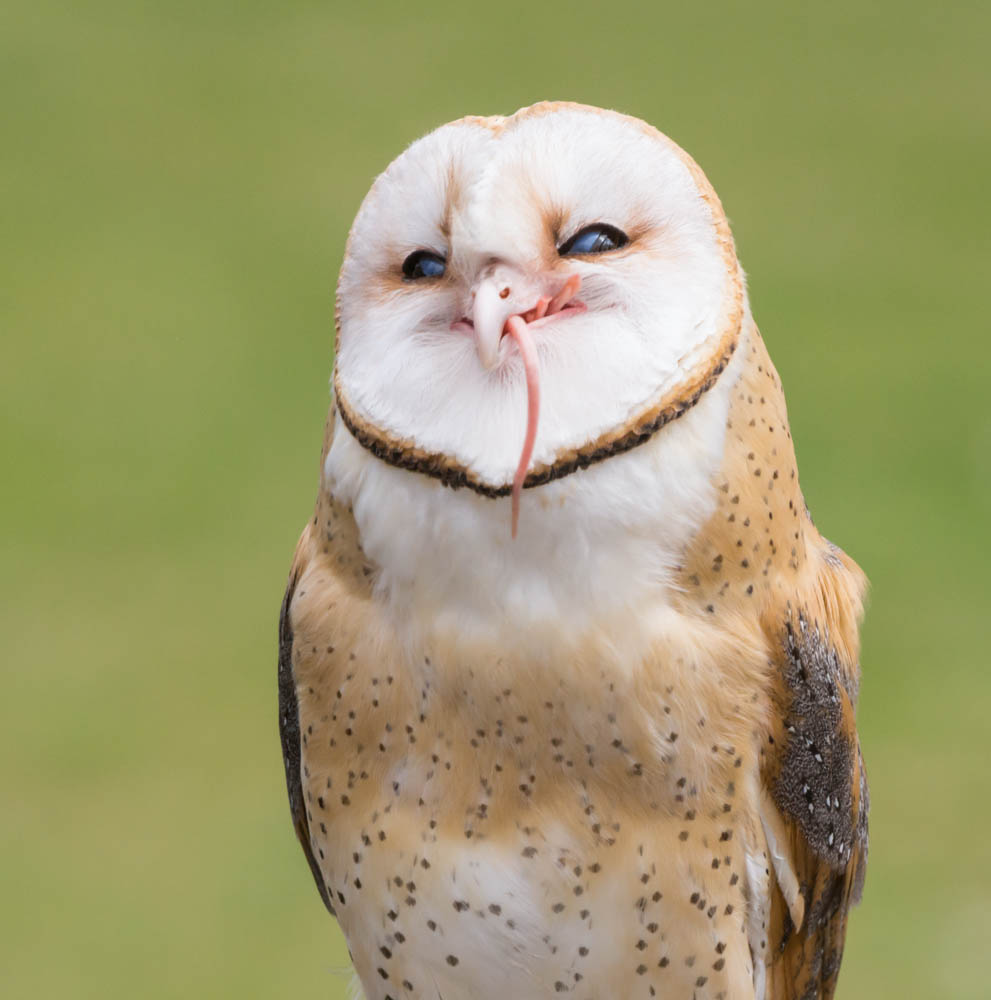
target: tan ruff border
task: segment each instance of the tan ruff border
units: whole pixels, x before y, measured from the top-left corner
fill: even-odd
[[[485,125],[500,130],[517,120],[566,108],[622,118],[671,146],[690,171],[702,198],[709,206],[730,283],[725,312],[729,321],[715,353],[684,382],[620,426],[579,448],[562,451],[551,463],[538,466],[527,474],[524,489],[540,486],[645,443],[658,431],[690,410],[715,383],[728,364],[738,344],[743,318],[743,287],[731,232],[719,199],[701,169],[687,153],[666,136],[640,120],[611,111],[565,102],[548,102],[523,109],[508,119],[465,119],[466,123]],[[347,402],[341,386],[339,368],[335,366],[334,385],[337,408],[346,427],[360,444],[387,464],[429,476],[454,489],[466,487],[483,496],[494,498],[511,495],[512,485],[493,486],[484,482],[473,472],[449,456],[425,451],[410,441],[393,436],[355,414]],[[340,338],[339,308],[335,317]]]

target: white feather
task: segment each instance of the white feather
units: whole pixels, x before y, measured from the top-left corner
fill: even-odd
[[[542,373],[542,412],[533,463],[550,462],[561,449],[578,447],[619,425],[680,380],[719,335],[730,278],[720,253],[711,208],[673,144],[616,116],[577,109],[521,119],[501,135],[471,122],[447,125],[414,144],[377,180],[356,218],[340,280],[339,380],[349,405],[365,420],[428,451],[452,456],[492,486],[511,482],[526,424],[526,391],[519,354],[507,350],[505,363],[489,372],[480,364],[470,337],[450,329],[470,308],[470,289],[482,269],[500,261],[529,276],[529,308],[541,292],[552,293],[571,271],[581,275],[586,314],[546,326],[535,334]],[[629,253],[558,262],[544,225],[546,212],[560,213],[560,241],[591,222],[604,221],[641,236]],[[441,282],[396,283],[403,257],[420,247],[448,257],[448,278]]]

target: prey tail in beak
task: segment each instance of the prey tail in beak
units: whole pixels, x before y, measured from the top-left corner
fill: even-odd
[[[581,276],[571,273],[554,296],[541,296],[531,308],[519,310],[519,297],[511,298],[513,291],[504,274],[490,276],[481,281],[473,292],[472,320],[463,318],[452,323],[452,329],[472,334],[480,362],[487,371],[499,364],[501,338],[507,335],[516,343],[524,366],[527,389],[527,420],[524,442],[512,486],[512,538],[517,538],[521,496],[535,445],[540,409],[540,385],[538,359],[531,331],[535,327],[583,313],[587,307],[575,298],[581,286]]]
[[[513,539],[517,537],[522,489],[526,478],[533,452],[539,419],[540,403],[540,386],[538,358],[529,328],[530,324],[548,318],[561,311],[578,292],[581,282],[580,276],[573,274],[567,280],[559,292],[551,299],[541,298],[535,307],[522,314],[511,315],[505,322],[505,331],[516,343],[524,365],[527,389],[527,421],[524,441],[512,486],[512,514],[511,531]]]
[[[511,531],[513,539],[517,538],[521,493],[533,452],[539,418],[540,402],[540,386],[537,354],[525,321],[520,315],[513,315],[507,321],[507,331],[517,344],[525,369],[527,390],[527,421],[525,437],[517,469],[514,477],[512,491],[512,516]]]

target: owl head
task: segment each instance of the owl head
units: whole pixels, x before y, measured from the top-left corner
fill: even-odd
[[[685,458],[627,460],[704,402],[738,347],[747,309],[741,272],[723,209],[700,169],[677,145],[641,120],[581,105],[544,102],[507,117],[467,118],[443,126],[409,146],[375,181],[352,226],[337,290],[338,343],[334,387],[339,420],[327,470],[340,493],[358,506],[365,474],[384,465],[407,474],[390,479],[391,489],[404,492],[417,531],[478,536],[498,522],[494,546],[507,544],[512,487],[526,486],[521,532],[533,531],[526,553],[540,551],[541,509],[577,513],[589,488],[596,497],[580,511],[584,531],[638,517],[633,495],[653,489],[653,513],[676,525],[698,519],[672,500],[696,482],[707,484],[720,449],[726,407],[707,420],[704,447],[684,446]],[[369,545],[388,528],[370,513],[362,532]],[[520,565],[527,554],[497,555]]]

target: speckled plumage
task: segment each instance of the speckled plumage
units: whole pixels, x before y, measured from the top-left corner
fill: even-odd
[[[574,997],[827,998],[835,988],[848,908],[860,890],[866,858],[867,791],[854,721],[863,576],[853,562],[818,534],[802,499],[780,383],[746,307],[735,318],[733,363],[716,374],[721,395],[661,425],[628,453],[527,492],[567,512],[572,478],[608,474],[612,463],[641,461],[681,424],[687,436],[708,419],[725,423],[725,438],[702,518],[685,538],[658,589],[657,613],[559,621],[536,642],[494,643],[486,632],[406,624],[382,586],[383,567],[365,552],[359,518],[327,459],[335,446],[359,447],[330,409],[316,510],[297,547],[280,628],[280,719],[295,826],[322,894],[343,927],[366,1000],[410,998]],[[436,503],[457,494],[432,481]],[[388,474],[427,482],[420,473],[395,469]],[[477,504],[508,503],[479,496]]]

